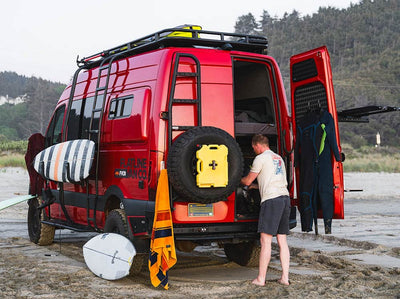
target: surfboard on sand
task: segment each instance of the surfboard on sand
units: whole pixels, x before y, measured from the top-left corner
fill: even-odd
[[[33,165],[35,170],[46,179],[58,182],[63,182],[78,183],[87,178],[94,158],[95,146],[93,141],[86,139],[78,139],[64,142],[48,147],[36,155]]]
[[[2,210],[17,204],[28,200],[37,197],[33,195],[21,195],[23,196],[18,196],[10,199],[4,200],[0,202],[0,210]]]
[[[136,254],[135,248],[129,239],[121,235],[113,233],[104,233],[94,237],[84,244],[83,249],[83,253],[86,264],[91,271],[96,275],[104,279],[111,280],[115,280],[128,276],[133,259]]]

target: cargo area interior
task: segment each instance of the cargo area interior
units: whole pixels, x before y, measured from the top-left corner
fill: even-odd
[[[251,145],[252,135],[261,134],[268,136],[270,142],[270,146],[273,151],[277,151],[277,136],[273,98],[270,72],[266,64],[250,61],[234,60],[234,96],[235,118],[235,138],[239,145],[242,151],[244,160],[244,177],[248,173],[255,155]],[[260,197],[258,189],[254,189],[246,191],[239,187],[236,192],[236,217],[239,219],[246,219],[258,217],[260,202]]]

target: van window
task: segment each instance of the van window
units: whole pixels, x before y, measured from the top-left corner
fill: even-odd
[[[93,105],[94,97],[90,97],[85,99],[76,100],[72,103],[71,108],[68,119],[68,127],[67,140],[84,139],[90,138],[89,137],[90,122],[92,117]],[[94,130],[98,129],[98,125],[100,116],[100,112],[95,112],[94,114],[92,128]],[[97,104],[101,103],[100,97],[97,101]]]
[[[62,128],[65,110],[65,105],[63,105],[57,109],[52,119],[47,131],[45,141],[45,146],[47,147],[61,142],[62,134]]]
[[[128,117],[131,115],[133,103],[133,95],[129,96],[120,98],[117,98],[111,101],[109,113],[109,119]]]

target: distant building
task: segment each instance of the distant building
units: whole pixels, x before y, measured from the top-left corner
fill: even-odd
[[[20,104],[26,101],[27,97],[27,96],[25,93],[24,95],[16,97],[17,98],[10,98],[8,95],[4,96],[0,96],[0,105],[9,104],[15,105]]]

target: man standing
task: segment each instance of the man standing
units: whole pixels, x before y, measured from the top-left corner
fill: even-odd
[[[253,162],[252,168],[247,176],[241,179],[242,185],[253,187],[252,183],[257,177],[258,186],[261,197],[261,204],[258,227],[258,231],[260,234],[261,249],[259,261],[259,272],[258,277],[251,282],[259,286],[264,286],[267,270],[271,257],[271,245],[273,236],[277,236],[277,240],[280,250],[280,259],[282,270],[282,274],[278,282],[285,285],[289,285],[289,267],[290,255],[287,240],[287,235],[289,231],[290,200],[287,188],[286,172],[284,163],[281,157],[277,154],[270,150],[268,137],[261,135],[255,135],[252,140],[252,146],[254,151],[257,155]]]

